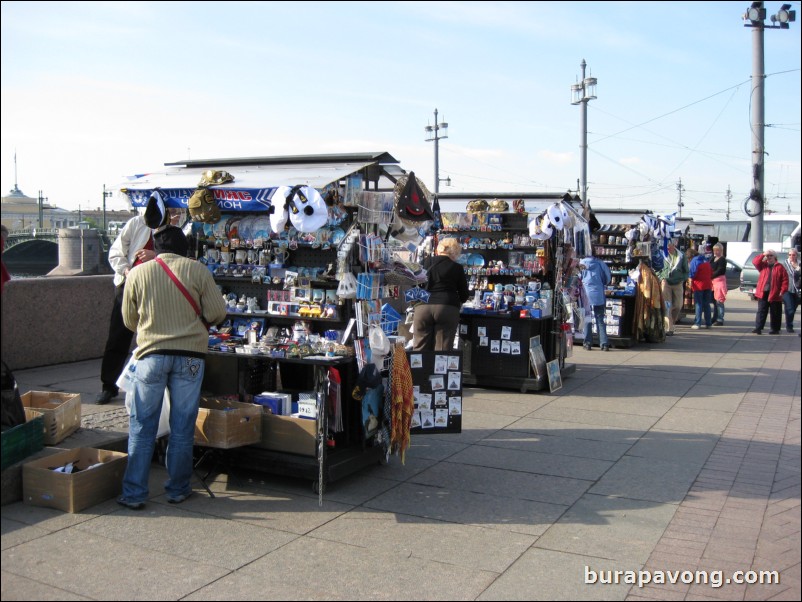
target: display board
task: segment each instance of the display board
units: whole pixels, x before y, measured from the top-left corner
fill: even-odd
[[[462,413],[462,376],[463,360],[461,352],[408,351],[408,359],[412,375],[414,402],[414,411],[412,419],[411,434],[427,434],[447,432],[461,433]]]

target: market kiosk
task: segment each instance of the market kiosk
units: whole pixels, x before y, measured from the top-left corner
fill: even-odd
[[[367,198],[392,205],[394,186],[406,173],[389,153],[197,160],[166,164],[165,171],[139,176],[119,187],[134,207],[145,207],[152,192],[158,188],[167,207],[190,208],[197,194],[211,194],[220,213],[206,221],[189,221],[184,228],[190,238],[191,256],[207,265],[228,304],[228,320],[210,332],[203,397],[236,411],[236,403],[260,404],[264,409],[260,439],[226,443],[226,461],[232,465],[311,479],[321,497],[325,484],[373,463],[388,461],[389,445],[380,428],[366,433],[360,400],[352,398],[360,373],[370,358],[364,347],[370,329],[376,326],[392,337],[397,326],[382,309],[382,298],[400,295],[400,290],[369,269],[375,259],[362,252],[375,226],[363,210]]]
[[[463,305],[459,332],[465,360],[463,374],[463,384],[497,388],[511,388],[526,392],[553,388],[546,366],[551,363],[561,376],[571,374],[576,368],[564,360],[571,355],[572,343],[571,322],[576,308],[577,264],[590,245],[588,225],[577,209],[578,199],[570,195],[536,194],[482,193],[478,194],[440,194],[443,225],[440,237],[457,237],[464,251],[460,259],[465,268],[473,298]],[[550,228],[544,221],[551,211],[552,219]],[[448,211],[459,206],[466,208],[460,212]]]

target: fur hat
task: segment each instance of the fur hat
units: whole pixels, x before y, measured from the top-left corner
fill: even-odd
[[[147,226],[152,229],[156,229],[169,223],[169,218],[162,194],[159,190],[153,190],[147,202],[144,218]]]
[[[175,226],[168,226],[153,235],[154,248],[154,252],[158,255],[162,253],[173,253],[180,256],[186,257],[189,247],[188,241],[182,230]]]

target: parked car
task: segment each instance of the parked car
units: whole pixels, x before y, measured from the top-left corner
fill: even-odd
[[[727,283],[727,289],[731,290],[739,288],[741,280],[741,274],[742,268],[735,262],[733,260],[727,259],[727,266],[725,275]]]
[[[748,294],[751,300],[755,300],[755,290],[757,285],[759,274],[752,261],[758,255],[763,253],[758,251],[753,251],[749,256],[744,266],[742,267],[740,275],[740,291]],[[787,252],[777,252],[777,261],[781,263],[787,259]]]

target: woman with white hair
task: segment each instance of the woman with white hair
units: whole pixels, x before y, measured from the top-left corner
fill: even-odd
[[[445,351],[452,349],[460,318],[460,307],[469,297],[468,284],[464,269],[457,261],[461,253],[461,246],[456,238],[445,238],[438,243],[435,256],[427,267],[427,289],[430,295],[427,303],[416,306],[413,323],[413,350],[418,351],[428,350]]]
[[[724,322],[725,308],[725,303],[727,295],[727,290],[726,271],[727,265],[726,258],[723,253],[723,245],[720,243],[715,243],[712,248],[713,257],[710,260],[712,271],[714,321],[713,326],[723,326]]]

